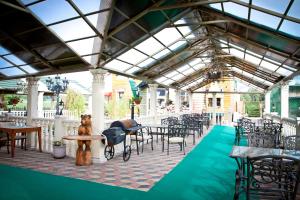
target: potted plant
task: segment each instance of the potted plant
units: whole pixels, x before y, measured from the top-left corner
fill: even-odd
[[[135,96],[137,97],[132,97],[132,101],[137,105],[139,105],[141,103],[142,97],[140,96]]]
[[[66,146],[63,142],[62,140],[60,141],[54,141],[53,144],[53,157],[56,158],[64,158],[66,155]]]

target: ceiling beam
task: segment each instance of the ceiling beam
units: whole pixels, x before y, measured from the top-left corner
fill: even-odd
[[[14,37],[10,34],[5,31],[3,31],[0,27],[0,33],[4,35],[20,47],[24,49],[26,51],[32,54],[32,56],[39,60],[42,63],[48,67],[53,69],[57,69],[57,67],[53,66],[50,62],[43,57],[37,52],[36,51],[31,49],[31,48],[24,44],[16,38]]]
[[[151,11],[155,11],[166,10],[175,9],[186,8],[195,7],[208,4],[215,3],[227,2],[229,0],[208,0],[204,1],[191,2],[183,3],[179,3],[171,5],[156,7],[155,7],[149,10]]]
[[[110,32],[109,32],[107,37],[109,38],[113,36],[115,34],[119,32],[127,27],[131,24],[139,19],[151,11],[151,9],[154,9],[155,8],[166,1],[167,0],[161,0],[155,3],[151,6],[147,8],[135,16],[121,24],[116,27],[118,28],[116,28]]]
[[[204,21],[197,23],[190,23],[176,24],[172,24],[168,26],[170,27],[181,27],[190,26],[205,25],[220,23],[227,23],[232,21],[230,20],[211,20],[209,21]]]
[[[228,15],[223,15],[212,9],[204,7],[199,8],[200,11],[207,13],[210,15],[212,15],[212,14],[223,19],[227,20],[231,20],[231,22],[237,24],[246,28],[252,29],[252,30],[256,31],[269,35],[273,37],[279,38],[282,40],[283,40],[296,44],[300,44],[300,41],[292,38],[281,35],[282,34],[275,33],[271,31],[249,24],[246,23],[236,19],[232,17],[226,16]]]
[[[29,13],[26,9],[20,6],[18,6],[14,4],[7,2],[9,1],[0,0],[0,3],[7,6],[18,10],[26,13]]]
[[[209,25],[207,25],[209,28],[219,32],[223,35],[220,36],[223,36],[232,37],[242,41],[255,47],[260,48],[263,50],[272,52],[273,53],[277,54],[286,58],[288,58],[294,61],[300,62],[300,59],[295,58],[294,56],[287,53],[281,52],[270,47],[265,46],[250,40],[239,36],[234,34],[235,33],[226,32],[225,30],[218,27],[213,26]]]
[[[165,60],[148,68],[137,73],[139,75],[145,75],[152,70],[156,68],[161,66],[161,65],[166,63],[169,62],[169,61],[174,59],[181,55],[182,53],[188,50],[189,50],[195,46],[206,41],[206,39],[200,40],[202,39],[198,39],[198,40],[193,43],[193,44],[182,49],[181,51],[174,54],[170,57],[165,59]]]

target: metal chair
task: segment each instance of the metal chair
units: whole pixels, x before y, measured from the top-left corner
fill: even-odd
[[[300,136],[292,135],[294,136],[288,136],[284,138],[284,149],[289,150],[300,150]]]
[[[246,177],[242,174],[241,170],[237,170],[236,175],[236,183],[234,199],[239,199],[241,193],[246,190],[246,200],[255,199],[274,199],[295,200],[298,186],[300,178],[300,161],[296,159],[291,157],[268,155],[269,156],[249,157],[247,159],[247,173]],[[244,179],[246,181],[240,181]]]
[[[172,125],[169,125],[168,130],[167,136],[168,134],[167,141],[167,153],[169,156],[169,148],[170,144],[179,144],[180,148],[180,150],[184,152],[184,156],[185,154],[185,147],[186,143],[185,138],[188,133],[187,128],[187,126],[183,124],[176,124]]]

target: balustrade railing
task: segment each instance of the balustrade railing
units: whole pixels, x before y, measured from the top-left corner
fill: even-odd
[[[271,114],[264,114],[264,117],[268,119],[272,119],[274,121],[272,122],[281,123],[283,127],[282,135],[284,136],[288,136],[295,135],[297,134],[297,126],[299,126],[299,125],[296,119],[288,118],[281,118],[280,116]]]
[[[55,119],[45,118],[33,118],[31,121],[31,125],[38,126],[42,127],[42,151],[45,152],[51,153],[53,149],[53,144],[55,129]],[[138,123],[147,124],[151,124],[160,123],[161,119],[171,116],[178,116],[184,113],[173,114],[175,113],[166,114],[153,116],[145,116],[137,117],[136,120]],[[80,126],[80,119],[72,120],[66,118],[63,122],[63,127],[64,135],[77,135],[79,124]],[[0,120],[7,120],[8,118],[12,121],[17,125],[26,124],[27,122],[27,117],[23,116],[14,116],[11,114],[8,116],[0,116]],[[67,156],[75,157],[76,153],[77,145],[77,141],[64,141],[66,144],[66,150]],[[37,134],[28,134],[28,139],[30,142],[31,148],[38,149]],[[104,126],[105,129],[109,128],[110,124],[115,120],[106,120]],[[17,141],[16,145],[19,146],[21,145],[20,141]],[[101,134],[96,131],[94,134]]]

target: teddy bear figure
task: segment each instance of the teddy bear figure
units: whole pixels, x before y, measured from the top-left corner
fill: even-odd
[[[92,160],[91,157],[92,157],[91,152],[91,140],[78,140],[78,148],[76,154],[76,165],[90,165]],[[81,124],[78,129],[78,135],[83,136],[89,136],[92,134],[91,115],[81,115]]]

